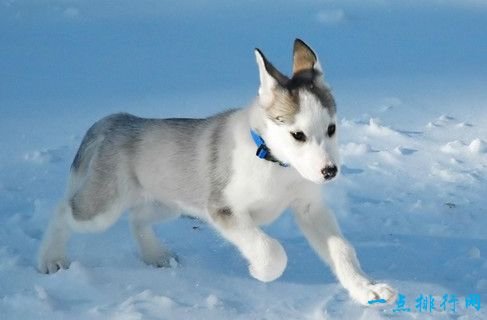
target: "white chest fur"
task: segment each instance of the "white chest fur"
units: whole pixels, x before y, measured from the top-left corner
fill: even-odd
[[[244,144],[239,144],[235,149],[233,155],[233,174],[231,179],[224,192],[225,197],[232,209],[238,212],[247,211],[252,217],[257,225],[266,224],[271,222],[277,218],[299,195],[301,186],[305,182],[293,168],[287,167],[281,167],[277,164],[255,157],[254,145]]]

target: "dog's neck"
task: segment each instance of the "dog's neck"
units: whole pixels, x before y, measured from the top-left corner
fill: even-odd
[[[265,120],[266,115],[264,108],[260,104],[259,98],[257,98],[255,102],[250,106],[249,113],[249,126],[250,126],[248,134],[249,134],[254,142],[256,147],[256,156],[260,158],[274,163],[282,167],[288,167],[289,165],[275,156],[265,143],[265,134],[267,127]]]
[[[262,107],[260,103],[259,98],[257,98],[255,102],[250,106],[248,111],[249,117],[249,122],[250,128],[254,130],[261,135],[265,132],[267,126],[265,122],[265,117],[266,117],[264,108]]]
[[[262,137],[253,129],[252,130],[251,128],[250,133],[257,147],[256,156],[261,159],[276,163],[283,167],[286,167],[290,166],[288,164],[281,161],[274,156]]]

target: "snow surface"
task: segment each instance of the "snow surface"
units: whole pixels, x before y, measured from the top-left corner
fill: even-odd
[[[278,12],[271,3],[248,2],[231,5],[225,1],[152,2],[68,1],[7,1],[0,3],[0,207],[0,319],[422,319],[487,319],[487,60],[487,3],[481,0],[404,2],[372,1],[281,2]],[[63,193],[70,164],[85,130],[97,119],[111,112],[124,111],[151,117],[204,116],[250,102],[256,92],[258,76],[251,49],[258,45],[282,71],[289,71],[291,43],[296,35],[309,42],[318,52],[337,100],[340,120],[339,132],[342,160],[341,177],[324,188],[324,196],[335,211],[344,232],[356,248],[364,270],[374,278],[387,281],[405,295],[411,312],[393,312],[394,306],[362,307],[351,301],[325,265],[320,262],[297,229],[290,212],[265,229],[282,242],[290,260],[283,277],[267,285],[249,277],[245,263],[234,248],[198,220],[180,219],[157,227],[157,234],[181,257],[182,266],[171,269],[155,269],[139,261],[125,217],[105,233],[75,236],[70,244],[71,267],[49,276],[35,272],[36,252],[50,215]],[[413,301],[421,294],[435,296],[437,311],[419,313]],[[439,310],[443,294],[458,295],[457,313]],[[481,295],[481,310],[465,309],[465,297],[472,293]]]

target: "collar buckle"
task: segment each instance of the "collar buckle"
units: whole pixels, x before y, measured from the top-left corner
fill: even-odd
[[[272,155],[269,148],[268,148],[263,139],[258,133],[251,129],[251,135],[254,141],[258,148],[257,147],[256,155],[258,158],[277,163],[281,166],[284,167],[288,167],[289,165],[280,161],[273,156]]]
[[[258,148],[256,152],[256,156],[262,159],[266,159],[269,153],[269,150],[265,144],[261,144]]]

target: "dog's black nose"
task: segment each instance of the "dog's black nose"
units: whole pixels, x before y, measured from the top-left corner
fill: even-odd
[[[321,170],[322,173],[325,179],[326,180],[330,180],[336,176],[338,170],[336,165],[330,165],[332,166],[327,166]]]

